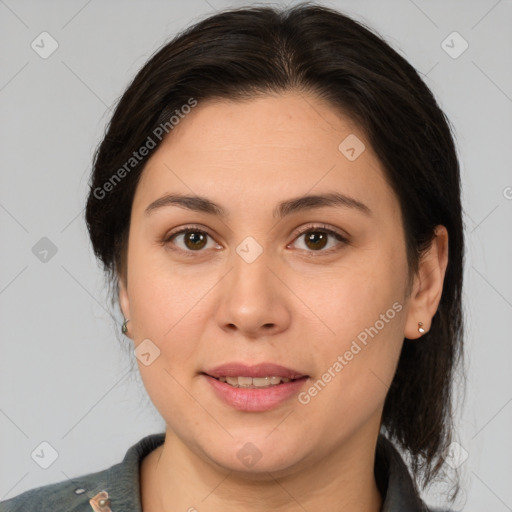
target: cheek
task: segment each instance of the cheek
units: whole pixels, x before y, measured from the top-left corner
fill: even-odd
[[[190,387],[191,374],[196,370],[194,365],[198,350],[198,342],[201,338],[202,326],[200,319],[205,317],[204,303],[201,299],[212,285],[208,280],[195,279],[192,286],[192,280],[181,273],[176,272],[166,265],[165,258],[152,256],[149,251],[134,252],[130,261],[129,276],[130,313],[134,320],[133,327],[133,334],[136,351],[140,353],[148,347],[150,353],[156,355],[149,365],[144,364],[143,358],[138,357],[137,362],[141,378],[148,395],[158,411],[177,431],[186,427],[192,428],[193,417],[186,420],[174,411],[189,411],[200,413],[197,403],[186,390]],[[179,424],[174,424],[180,418]]]
[[[379,422],[380,413],[394,375],[403,340],[404,308],[398,301],[391,304],[383,300],[383,308],[376,308],[377,315],[371,314],[368,320],[359,325],[344,326],[340,323],[336,336],[326,337],[323,343],[317,343],[315,353],[317,373],[298,398],[303,407],[301,416],[310,429],[317,428],[319,423],[324,425],[321,430],[326,438],[341,439],[351,436],[369,422]],[[326,343],[332,337],[332,343]]]
[[[311,309],[315,308],[322,321],[319,328],[323,334],[316,337],[314,352],[315,366],[319,371],[303,398],[302,403],[307,402],[312,414],[322,414],[326,411],[332,411],[333,426],[343,418],[361,415],[361,419],[372,413],[383,403],[395,371],[402,344],[405,321],[404,293],[407,269],[405,256],[392,248],[386,251],[367,253],[367,259],[363,255],[348,268],[327,277],[324,282],[324,294],[316,293],[308,296]]]
[[[343,348],[344,344],[375,324],[385,312],[391,308],[395,302],[403,303],[407,267],[405,257],[400,251],[392,247],[386,248],[374,248],[355,251],[337,267],[306,280],[295,275],[295,289],[300,297],[304,297],[304,301],[316,323],[320,320],[319,328],[331,341],[321,347],[334,347],[338,350]],[[396,310],[391,310],[389,316],[395,317]],[[389,331],[387,323],[385,330]]]
[[[191,265],[185,273],[172,268],[170,261],[161,251],[151,250],[139,250],[134,247],[129,266],[128,292],[130,297],[130,312],[133,319],[132,329],[136,345],[149,338],[160,350],[160,364],[164,364],[173,371],[184,367],[183,361],[189,359],[197,348],[195,340],[200,340],[201,318],[205,317],[204,309],[206,302],[203,298],[208,291],[215,283],[215,277],[212,273],[202,274],[198,279],[196,270],[195,276]]]
[[[186,279],[174,269],[170,258],[167,258],[163,248],[150,245],[148,240],[135,234],[133,238],[141,241],[131,246],[128,261],[128,288],[130,299],[130,311],[142,330],[150,329],[151,333],[159,338],[163,336],[174,324],[180,316],[184,316],[186,307],[195,294],[194,289],[187,285]],[[149,333],[141,332],[142,336]]]

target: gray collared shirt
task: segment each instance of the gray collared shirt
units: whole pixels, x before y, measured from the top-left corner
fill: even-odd
[[[139,465],[144,457],[164,442],[165,434],[159,433],[146,436],[129,448],[121,462],[99,472],[91,473],[65,481],[46,485],[26,491],[10,499],[0,502],[0,512],[89,512],[96,510],[89,501],[103,491],[108,492],[109,506],[112,512],[142,512],[139,485]],[[380,433],[377,445],[375,468],[376,481],[383,498],[383,506],[380,512],[442,512],[428,509],[416,492],[412,478],[402,458],[392,443]]]

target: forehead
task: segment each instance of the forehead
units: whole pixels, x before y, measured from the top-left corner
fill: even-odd
[[[245,201],[265,198],[289,196],[336,189],[343,193],[366,198],[366,202],[383,203],[395,200],[387,184],[381,165],[361,130],[356,123],[329,104],[311,95],[292,92],[274,96],[264,96],[242,101],[212,100],[201,102],[180,120],[146,164],[134,199],[134,208],[142,208],[163,193],[175,190],[233,201],[240,200],[241,192]],[[343,152],[354,149],[347,154]]]
[[[205,151],[257,151],[260,147],[277,148],[286,142],[286,149],[294,148],[300,152],[317,145],[333,145],[336,151],[341,135],[357,132],[363,138],[362,132],[348,116],[342,115],[330,104],[310,94],[295,92],[288,92],[277,95],[262,95],[247,100],[233,101],[222,99],[209,99],[198,104],[173,130],[168,140],[180,145],[182,150]],[[200,134],[200,139],[193,138]]]

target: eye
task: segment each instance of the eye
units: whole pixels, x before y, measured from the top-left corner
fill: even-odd
[[[348,239],[336,231],[322,224],[310,226],[293,234],[296,236],[295,240],[298,240],[302,237],[304,237],[303,247],[306,251],[311,252],[331,253],[339,250],[339,245],[343,245],[348,243]],[[328,249],[324,250],[324,249],[329,243],[329,238],[338,240],[338,244],[331,245]]]
[[[310,253],[320,252],[329,254],[338,250],[340,245],[348,244],[349,242],[347,238],[336,231],[323,224],[309,226],[297,231],[293,234],[295,242],[304,236],[303,248],[298,247]],[[221,248],[214,241],[212,236],[204,230],[194,226],[187,226],[177,231],[170,234],[163,240],[163,244],[171,244],[176,246],[177,251],[190,255],[195,252],[204,252],[203,249],[207,248]],[[334,239],[341,243],[331,245],[328,249],[324,250],[329,244],[330,239]],[[213,244],[208,247],[209,238]]]
[[[182,252],[199,252],[206,247],[207,249],[208,237],[213,241],[213,239],[207,232],[194,226],[188,226],[168,235],[163,242],[166,244],[171,243],[177,246],[178,250]]]

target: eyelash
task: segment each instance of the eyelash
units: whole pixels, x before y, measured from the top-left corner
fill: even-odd
[[[308,226],[292,233],[294,237],[293,242],[301,236],[307,233],[318,231],[329,235],[337,239],[341,244],[338,245],[347,245],[349,240],[336,231],[330,228],[326,225],[321,223]],[[198,226],[193,225],[189,225],[165,237],[162,243],[167,244],[172,241],[172,239],[181,234],[193,232],[203,234],[213,239],[213,237],[206,231]],[[322,255],[331,254],[341,249],[337,246],[327,250],[307,251],[308,256],[315,257]],[[205,252],[202,250],[195,251],[191,250],[185,250],[178,248],[176,249],[171,249],[177,251],[189,256],[195,256],[195,253]]]

